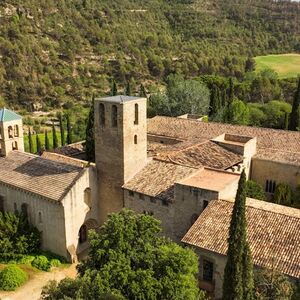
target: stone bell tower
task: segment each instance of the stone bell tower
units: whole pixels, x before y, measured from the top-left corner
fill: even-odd
[[[22,117],[14,112],[5,108],[0,109],[0,156],[7,156],[11,151],[15,150],[24,151],[23,128]]]
[[[95,154],[98,177],[99,201],[99,216],[101,225],[106,219],[108,214],[112,212],[119,212],[124,206],[124,199],[122,186],[146,165],[147,161],[147,119],[146,115],[147,107],[147,100],[144,98],[124,96],[112,96],[114,97],[101,98],[95,100]]]

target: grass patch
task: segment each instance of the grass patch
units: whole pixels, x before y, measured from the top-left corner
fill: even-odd
[[[275,71],[278,75],[279,78],[293,78],[297,77],[300,73],[300,54],[283,54],[279,55],[275,55],[259,56],[255,57],[256,67],[256,71],[261,71],[265,69],[271,69]]]

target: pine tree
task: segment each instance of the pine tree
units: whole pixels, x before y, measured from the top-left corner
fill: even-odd
[[[129,80],[126,85],[125,89],[124,93],[125,91],[125,95],[130,96],[131,96],[131,88]]]
[[[58,142],[55,126],[53,122],[52,129],[52,133],[53,145],[53,149],[56,149],[58,146]]]
[[[143,84],[141,84],[140,87],[139,96],[142,97],[147,98],[147,93],[145,88]]]
[[[245,171],[243,171],[240,179],[232,214],[229,232],[228,244],[227,261],[224,272],[223,291],[223,300],[236,300],[253,299],[253,268],[250,251],[247,241],[246,226],[246,178]],[[245,280],[250,282],[246,284]]]
[[[289,130],[296,131],[300,127],[299,120],[299,116],[300,98],[300,76],[298,79],[298,87],[294,97],[292,108],[292,113],[291,111],[289,126]]]
[[[61,138],[61,145],[64,146],[65,144],[64,128],[63,123],[63,117],[61,113],[60,113],[58,117],[59,117],[60,130]]]
[[[94,162],[95,160],[95,150],[94,123],[94,97],[93,97],[91,106],[87,122],[86,133],[86,152],[87,160],[90,161]]]
[[[118,93],[117,85],[114,79],[112,82],[111,92],[111,96],[116,96]]]
[[[70,144],[72,144],[72,130],[70,120],[70,115],[68,114],[66,115],[67,123],[67,142],[68,146]]]
[[[29,152],[32,153],[33,153],[33,144],[31,130],[29,127],[28,137],[29,143]]]
[[[37,148],[36,152],[37,154],[41,154],[41,144],[40,139],[38,134],[36,134],[36,150]]]
[[[45,130],[45,148],[46,150],[50,150],[50,146],[49,141],[48,132],[49,131]]]

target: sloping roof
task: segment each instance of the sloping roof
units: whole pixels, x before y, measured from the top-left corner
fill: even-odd
[[[72,165],[83,168],[88,166],[90,162],[74,158],[60,154],[55,153],[46,151],[44,151],[41,156],[43,158],[50,160],[56,161],[58,162],[67,164]]]
[[[250,246],[254,263],[256,265],[269,268],[275,268],[289,276],[300,278],[300,210],[270,203],[253,199],[247,199],[246,214],[248,239]],[[227,241],[230,222],[233,205],[233,201],[215,200],[210,203],[184,237],[182,242],[214,252],[219,254],[226,255],[227,251]]]
[[[296,132],[280,130],[242,126],[218,123],[208,122],[208,123],[195,120],[170,117],[164,117],[158,116],[148,120],[148,132],[149,134],[172,137],[180,139],[196,139],[203,138],[201,139],[209,140],[225,133],[254,137],[257,137],[258,149],[264,148],[275,149],[293,152],[300,152],[300,132]]]
[[[81,142],[74,143],[57,148],[54,150],[56,154],[57,153],[63,155],[80,159],[84,159],[86,158],[85,141],[79,141]]]
[[[197,169],[159,161],[152,161],[146,165],[143,169],[124,185],[123,188],[144,194],[150,196],[160,198],[168,201],[172,201],[174,197],[174,183],[193,173],[197,171]]]
[[[238,163],[243,161],[243,156],[235,153],[211,141],[209,141],[202,143],[198,144],[179,151],[167,152],[159,154],[154,158],[156,159],[163,160],[168,162],[172,162],[178,164],[199,168],[204,166],[207,167],[219,169],[225,169],[230,167]]]
[[[14,151],[6,157],[0,157],[0,184],[2,183],[22,189],[52,200],[59,201],[62,199],[75,182],[82,174],[83,168],[74,166],[69,164],[61,163],[43,158],[35,155]]]
[[[121,103],[136,100],[143,98],[143,97],[128,96],[124,95],[117,95],[115,96],[99,98],[95,99],[98,101],[110,102],[115,103]]]
[[[259,149],[257,153],[254,157],[254,158],[266,160],[271,160],[277,162],[289,163],[295,165],[300,166],[300,152],[297,152],[283,151],[271,149]]]
[[[1,109],[0,110],[0,122],[7,122],[17,120],[23,119],[21,118],[23,117],[18,114],[12,111],[5,108]]]

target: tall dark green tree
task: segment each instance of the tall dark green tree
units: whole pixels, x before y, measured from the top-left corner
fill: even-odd
[[[118,94],[118,90],[117,85],[114,79],[112,82],[111,92],[111,96],[116,96]]]
[[[292,111],[290,117],[289,126],[289,130],[295,131],[298,130],[300,124],[299,123],[299,116],[300,98],[300,77],[299,75],[298,81],[298,85],[297,90],[295,94],[292,107]]]
[[[245,171],[243,171],[240,179],[237,193],[233,209],[229,231],[227,261],[224,273],[223,290],[223,300],[242,300],[246,299],[248,300],[253,299],[253,265],[252,265],[250,249],[247,241],[246,226],[246,178]]]
[[[59,120],[60,129],[61,139],[61,145],[64,146],[65,144],[65,135],[63,120],[63,116],[60,112],[58,116]]]
[[[125,91],[125,95],[130,96],[131,96],[131,88],[129,80],[126,85],[125,89],[124,93]]]
[[[58,142],[56,130],[54,123],[53,122],[52,129],[52,135],[53,145],[53,149],[56,149],[58,146]]]
[[[50,150],[50,145],[49,141],[48,132],[49,131],[45,130],[45,148],[46,150]]]
[[[31,129],[29,128],[28,134],[29,148],[29,152],[32,153],[33,153],[33,142],[32,138]]]
[[[142,97],[147,98],[147,93],[145,88],[143,84],[141,83],[139,92],[139,96]]]
[[[93,97],[89,114],[87,122],[86,133],[86,152],[87,160],[90,161],[95,161],[95,146],[94,127],[94,97]]]
[[[229,82],[228,100],[229,104],[230,103],[234,100],[235,95],[234,86],[234,82],[232,77],[230,77]]]
[[[67,125],[67,144],[72,144],[72,129],[70,119],[70,115],[68,114],[66,115]]]
[[[41,149],[42,151],[41,146],[41,142],[38,134],[36,134],[36,152],[37,154],[41,154]]]

